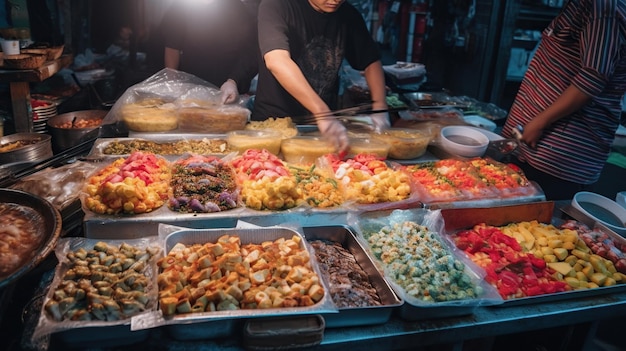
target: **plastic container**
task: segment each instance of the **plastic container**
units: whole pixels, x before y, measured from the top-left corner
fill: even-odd
[[[183,107],[178,110],[178,130],[183,131],[201,133],[225,133],[231,131],[244,129],[251,113],[247,108],[234,105],[232,106],[206,107]]]
[[[404,160],[418,158],[424,154],[432,138],[430,129],[426,130],[393,128],[385,131],[379,134],[377,133],[371,134],[372,138],[384,141],[390,146],[388,154],[389,158]]]
[[[621,191],[623,192],[618,192],[616,195],[616,199],[615,201],[621,206],[626,209],[626,191]]]
[[[440,138],[441,147],[450,154],[465,157],[479,157],[483,155],[488,147],[489,141],[487,136],[474,127],[464,126],[447,126],[441,129]]]
[[[308,136],[299,136],[284,140],[283,141],[281,147],[282,156],[288,163],[303,164],[309,164],[314,163],[316,159],[322,156],[336,151],[334,146],[329,143],[324,139],[320,137]]]
[[[616,202],[608,198],[598,194],[590,192],[579,192],[574,195],[571,205],[588,217],[603,225],[621,236],[626,236],[626,208],[622,207]]]
[[[231,131],[227,133],[227,141],[230,148],[234,151],[242,153],[249,149],[265,149],[277,156],[281,150],[282,135],[279,132],[271,130],[237,130],[235,131]]]
[[[373,154],[383,159],[387,158],[390,148],[390,144],[382,140],[371,138],[353,138],[349,140],[349,146],[348,157],[353,156],[359,154]]]
[[[298,348],[311,347],[320,344],[322,340],[325,327],[325,320],[319,315],[313,315],[309,316],[281,317],[251,319],[244,325],[243,343],[245,348],[249,350],[283,350]]]

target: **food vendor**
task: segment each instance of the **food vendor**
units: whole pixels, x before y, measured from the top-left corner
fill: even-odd
[[[548,200],[562,200],[571,199],[575,193],[586,189],[598,180],[608,156],[619,124],[622,111],[621,103],[626,87],[626,2],[617,0],[607,1],[582,0],[567,2],[562,11],[543,32],[542,40],[530,64],[503,129],[503,136],[512,137],[517,128],[523,129],[517,162],[529,178],[538,182],[544,191]]]
[[[233,103],[238,101],[239,93],[248,93],[252,79],[257,73],[258,55],[256,33],[256,22],[249,10],[241,1],[221,0],[204,0],[200,1],[180,1],[171,6],[162,23],[165,47],[164,58],[165,68],[179,69],[197,76],[221,88],[223,103]]]
[[[299,120],[297,116],[316,115],[315,121],[322,134],[340,150],[347,150],[348,140],[346,128],[339,120],[332,118],[324,118],[323,115],[336,108],[339,82],[339,70],[344,57],[354,69],[363,70],[372,96],[374,109],[387,109],[385,94],[385,83],[380,54],[377,45],[372,38],[361,15],[351,4],[341,0],[268,0],[260,3],[258,15],[259,44],[264,64],[259,64],[259,76],[257,92],[251,119],[262,120],[272,117],[292,117],[297,124],[306,124],[314,120]],[[372,122],[375,128],[380,130],[388,127],[390,123],[388,113],[372,114]]]

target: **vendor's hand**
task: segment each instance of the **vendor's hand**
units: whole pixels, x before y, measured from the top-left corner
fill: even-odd
[[[323,137],[327,140],[336,148],[339,153],[347,151],[349,142],[348,141],[347,131],[344,125],[338,120],[334,118],[322,118],[317,121],[318,128]]]
[[[371,115],[370,117],[376,133],[379,133],[389,128],[390,128],[390,120],[388,112],[379,112],[381,113],[376,113]]]
[[[543,134],[543,130],[544,126],[539,120],[533,119],[528,123],[524,126],[523,131],[522,137],[520,140],[525,143],[532,148],[536,148],[539,141]]]
[[[222,104],[228,104],[236,102],[239,97],[239,95],[236,82],[232,79],[228,79],[221,85],[220,90],[222,95],[221,100]]]

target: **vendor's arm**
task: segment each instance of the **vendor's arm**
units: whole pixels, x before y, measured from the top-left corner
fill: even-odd
[[[591,97],[573,85],[570,85],[553,104],[540,113],[524,126],[524,131],[521,140],[533,148],[535,148],[544,130],[548,128],[552,124],[562,118],[570,115],[579,110],[591,100]]]
[[[296,63],[291,59],[290,54],[287,50],[277,49],[268,52],[264,56],[266,66],[286,91],[290,94],[308,110],[313,114],[325,113],[329,111],[329,107],[313,89]]]
[[[268,51],[264,56],[265,63],[267,67],[284,89],[313,114],[323,114],[330,111],[329,107],[310,85],[302,72],[298,66],[291,58],[290,54],[287,50],[279,49]],[[317,117],[316,120],[318,128],[324,137],[329,140],[341,151],[347,150],[348,146],[348,142],[347,131],[341,122],[337,119],[324,117]]]
[[[180,51],[177,49],[172,48],[168,47],[165,47],[164,54],[164,67],[178,70],[180,62]]]
[[[367,66],[364,71],[364,75],[369,88],[372,99],[372,108],[375,110],[384,110],[389,109],[386,100],[386,89],[384,73],[381,61],[377,60]],[[379,132],[390,127],[390,120],[388,111],[382,113],[378,113],[371,116],[374,127],[377,132]]]
[[[387,109],[386,96],[386,89],[384,73],[381,61],[375,61],[366,67],[364,71],[364,76],[368,85],[372,99],[373,109],[377,110],[382,109]]]

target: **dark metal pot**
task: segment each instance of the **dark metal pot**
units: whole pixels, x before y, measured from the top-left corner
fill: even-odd
[[[61,128],[60,125],[74,125],[82,120],[96,120],[101,122],[109,111],[103,110],[83,110],[81,111],[69,112],[52,117],[47,121],[48,129],[52,137],[52,147],[55,152],[59,152],[88,140],[98,137],[100,130],[100,123],[97,127],[78,128],[74,127],[70,128]]]

